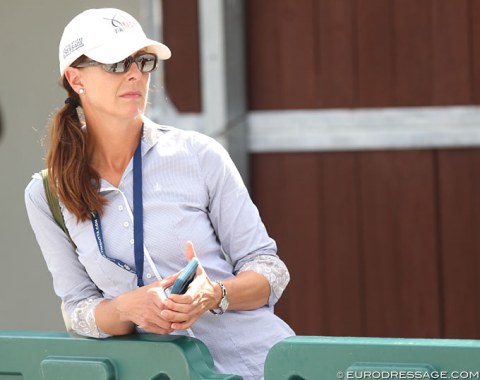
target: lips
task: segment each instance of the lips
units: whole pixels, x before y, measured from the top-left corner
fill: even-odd
[[[139,91],[127,91],[129,92],[122,93],[120,96],[120,97],[125,98],[137,98],[142,97],[142,93]]]

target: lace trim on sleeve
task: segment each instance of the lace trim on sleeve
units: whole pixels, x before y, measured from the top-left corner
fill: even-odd
[[[252,260],[246,263],[240,268],[239,273],[250,270],[263,275],[269,282],[271,290],[271,295],[269,299],[269,305],[275,304],[281,296],[283,292],[290,280],[290,276],[286,266],[278,256],[268,255],[259,255]]]
[[[80,302],[79,302],[71,315],[71,320],[70,320],[73,331],[80,335],[97,338],[103,338],[111,336],[104,333],[97,327],[95,319],[95,311],[96,307],[104,298],[88,298]]]

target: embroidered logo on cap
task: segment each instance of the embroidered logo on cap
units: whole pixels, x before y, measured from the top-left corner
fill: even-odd
[[[63,57],[64,59],[69,55],[80,48],[84,46],[82,37],[76,39],[64,47],[63,52]]]
[[[117,15],[116,15],[111,19],[105,18],[105,20],[111,21],[112,26],[115,28],[115,33],[118,33],[123,32],[129,29],[134,28],[136,27],[136,23],[132,20],[121,20],[117,19]]]

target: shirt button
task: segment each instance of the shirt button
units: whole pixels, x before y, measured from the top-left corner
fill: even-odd
[[[119,211],[123,211],[124,207],[123,205],[119,205],[118,208]]]
[[[123,225],[125,228],[129,227],[130,223],[129,225],[129,222],[124,222]]]
[[[133,245],[134,243],[134,239],[130,239],[130,244]]]
[[[145,275],[147,276],[146,277],[149,279],[153,276],[149,273]]]

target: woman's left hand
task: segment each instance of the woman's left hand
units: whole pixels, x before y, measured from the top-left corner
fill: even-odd
[[[172,323],[171,328],[174,330],[182,330],[190,328],[201,316],[205,312],[218,306],[221,298],[221,290],[219,285],[210,280],[200,262],[199,263],[194,281],[190,285],[185,294],[171,294],[164,304],[166,308],[161,313],[162,318]],[[196,256],[192,242],[187,242],[186,247],[186,256],[189,261]]]

